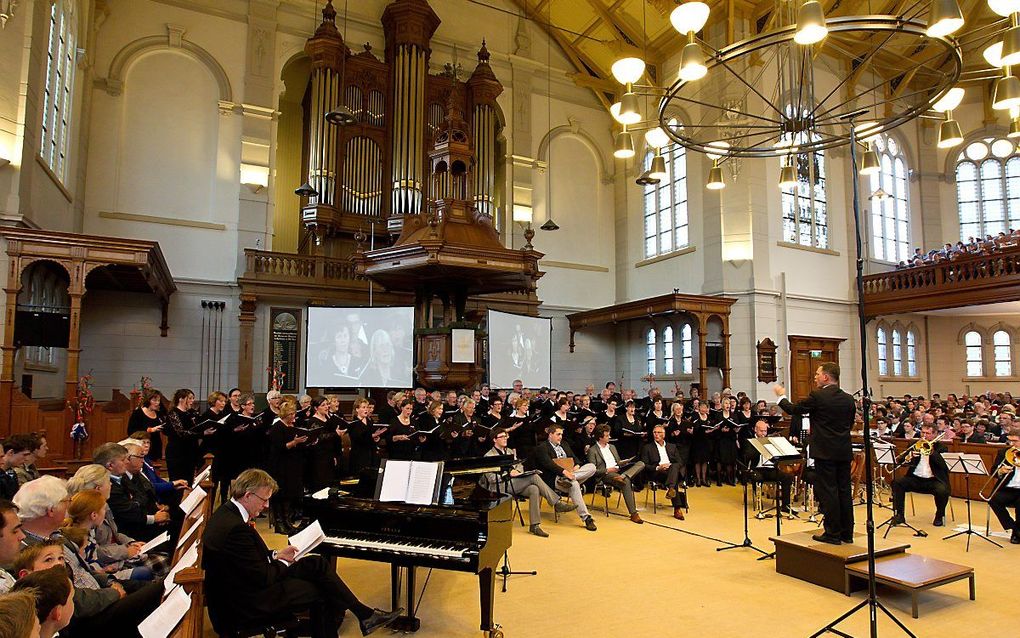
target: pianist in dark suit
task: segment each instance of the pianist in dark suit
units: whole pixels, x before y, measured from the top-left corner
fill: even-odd
[[[554,489],[559,485],[562,491],[567,492],[577,507],[577,511],[588,531],[596,531],[597,527],[585,504],[580,484],[592,477],[595,473],[595,465],[591,463],[581,465],[581,461],[574,453],[567,442],[563,440],[563,427],[558,424],[551,424],[546,430],[548,438],[533,449],[529,458],[532,465],[540,471],[542,478],[550,488]]]
[[[298,611],[309,610],[311,614],[311,635],[315,638],[336,638],[345,612],[349,610],[358,618],[362,634],[367,635],[397,619],[401,609],[389,613],[363,605],[321,556],[309,555],[294,561],[297,549],[291,545],[277,552],[270,551],[254,527],[255,518],[265,510],[278,485],[268,473],[257,469],[249,469],[242,472],[231,484],[229,501],[222,504],[210,517],[203,535],[203,565],[210,618],[218,633],[274,621]]]
[[[839,365],[828,361],[817,368],[814,379],[817,389],[795,405],[785,398],[786,391],[780,384],[773,387],[779,399],[778,405],[785,412],[792,415],[810,415],[810,454],[815,463],[815,490],[824,519],[825,533],[813,536],[815,540],[832,544],[853,541],[853,511],[850,470],[853,455],[850,432],[855,420],[856,406],[853,397],[839,387]]]
[[[511,469],[509,481],[503,482],[496,473],[486,473],[480,481],[482,487],[492,492],[505,493],[509,492],[513,497],[528,496],[529,508],[530,533],[540,537],[549,536],[540,526],[541,515],[540,510],[543,497],[558,512],[567,512],[577,508],[575,504],[566,502],[536,474],[532,473],[523,477],[523,464],[517,464]],[[508,455],[516,459],[515,451],[507,447],[509,435],[504,429],[497,427],[492,430],[493,447],[483,456]]]

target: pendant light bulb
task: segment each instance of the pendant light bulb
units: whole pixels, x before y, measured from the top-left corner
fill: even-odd
[[[1020,118],[1013,118],[1010,123],[1010,127],[1007,136],[1009,138],[1016,138],[1020,137]]]
[[[870,148],[863,154],[861,167],[859,171],[860,175],[867,176],[878,173],[880,169],[880,161],[877,152],[873,149]]]
[[[627,159],[632,158],[635,154],[632,135],[624,129],[615,136],[614,157],[621,159]]]
[[[631,55],[619,59],[614,62],[611,67],[611,71],[614,77],[620,84],[627,85],[633,84],[638,82],[644,73],[647,64],[639,57]]]
[[[643,186],[654,185],[658,184],[661,180],[656,179],[651,176],[650,170],[645,170],[636,180],[636,184]]]
[[[649,176],[658,182],[668,178],[668,172],[667,174],[664,158],[661,154],[656,154],[652,159],[649,171]]]
[[[628,91],[622,96],[620,104],[621,104],[619,115],[617,120],[626,125],[636,124],[641,121],[641,115],[639,109],[639,103],[637,95],[631,91],[628,85]]]
[[[940,125],[937,147],[941,149],[945,149],[955,147],[963,142],[962,132],[958,122],[953,119],[949,119]]]
[[[798,182],[797,177],[796,168],[794,167],[792,157],[789,162],[781,169],[780,179],[778,184],[780,189],[787,189],[796,187]]]
[[[964,25],[964,19],[960,8],[956,0],[933,0],[931,5],[926,33],[929,37],[943,37],[952,34]]]
[[[714,162],[713,166],[710,170],[708,176],[708,180],[705,187],[710,190],[720,190],[725,188],[725,182],[723,178],[722,171],[717,162]]]
[[[689,82],[698,80],[706,76],[708,70],[706,65],[704,53],[700,45],[696,42],[692,40],[685,45],[682,51],[681,62],[678,74],[679,80]]]
[[[1015,106],[1020,106],[1020,79],[1010,74],[1000,78],[996,81],[993,93],[992,104],[993,109],[998,110],[1005,110]]]
[[[1011,66],[1020,64],[1020,26],[1013,26],[1007,30],[1003,38],[1000,60],[1002,66]]]

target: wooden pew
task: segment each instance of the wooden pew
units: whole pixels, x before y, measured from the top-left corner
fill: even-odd
[[[215,494],[212,481],[206,478],[199,486],[208,493],[203,502],[182,524],[181,537],[188,535],[187,540],[175,549],[172,562],[176,565],[183,555],[195,544],[198,548],[198,559],[195,565],[177,572],[174,577],[174,583],[181,585],[191,596],[191,607],[176,628],[169,634],[170,638],[201,638],[204,634],[205,609],[204,586],[204,572],[202,568],[202,549],[201,540],[205,526],[213,512]],[[189,535],[191,528],[198,527]]]

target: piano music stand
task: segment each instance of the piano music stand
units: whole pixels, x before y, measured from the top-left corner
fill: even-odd
[[[944,536],[943,541],[962,535],[967,535],[966,551],[969,552],[970,538],[976,536],[1000,548],[1003,546],[972,528],[971,507],[970,475],[988,476],[988,473],[981,456],[977,454],[955,453],[943,453],[943,457],[946,461],[951,473],[963,473],[965,478],[967,513],[967,529]]]

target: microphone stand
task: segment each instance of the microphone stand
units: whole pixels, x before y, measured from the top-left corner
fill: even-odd
[[[716,552],[740,548],[749,548],[765,556],[769,555],[766,551],[759,548],[754,545],[749,536],[748,520],[749,516],[748,507],[748,481],[751,470],[749,466],[741,468],[743,491],[743,508],[744,538],[742,542],[738,543],[728,543],[722,547],[716,548]]]
[[[516,575],[535,576],[538,574],[537,570],[518,571],[514,571],[511,566],[509,561],[508,550],[505,550],[502,564],[496,572],[496,576],[503,577],[501,592],[506,594],[507,588],[507,582],[510,576]],[[510,494],[503,494],[513,499],[516,505],[518,495],[513,485],[510,474],[513,466],[509,466],[503,472],[503,482],[509,490]],[[518,514],[523,527],[523,515],[518,505]]]

